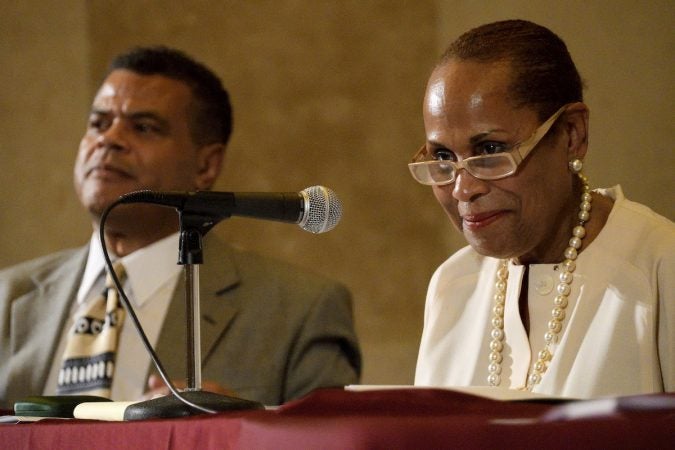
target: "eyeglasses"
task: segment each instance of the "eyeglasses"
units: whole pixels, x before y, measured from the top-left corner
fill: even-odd
[[[483,180],[495,180],[507,177],[515,173],[519,165],[539,143],[568,105],[564,105],[534,131],[532,135],[524,141],[512,147],[509,151],[493,154],[475,156],[456,161],[444,160],[424,160],[429,154],[424,144],[413,157],[412,162],[407,165],[414,179],[423,185],[445,185],[455,182],[457,170],[464,169],[474,177]]]

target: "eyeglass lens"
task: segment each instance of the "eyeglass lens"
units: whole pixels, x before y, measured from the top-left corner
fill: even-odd
[[[464,168],[473,176],[480,179],[497,179],[509,175],[515,171],[516,165],[510,154],[502,153],[503,154],[488,155],[468,158],[459,164],[449,161],[444,161],[440,160],[415,163],[409,165],[413,177],[419,182],[425,184],[445,184],[452,183],[456,177],[456,172],[458,168]]]

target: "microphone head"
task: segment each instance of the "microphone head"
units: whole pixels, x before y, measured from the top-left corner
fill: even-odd
[[[342,205],[336,194],[331,189],[321,186],[313,186],[303,190],[300,193],[304,199],[305,207],[302,217],[298,223],[299,226],[306,231],[317,234],[332,230],[340,220],[342,211]]]

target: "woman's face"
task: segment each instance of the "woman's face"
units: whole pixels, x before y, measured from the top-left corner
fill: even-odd
[[[519,258],[523,263],[560,261],[570,235],[571,228],[579,201],[573,193],[573,176],[568,168],[567,126],[553,128],[549,133],[520,165],[514,175],[498,180],[486,181],[475,178],[464,170],[459,170],[455,181],[448,185],[433,187],[435,196],[453,223],[477,252],[483,255],[501,258]],[[510,96],[511,68],[507,62],[484,63],[468,61],[450,60],[432,73],[428,84],[424,102],[424,120],[428,153],[439,159],[460,159],[506,150],[529,137],[541,123],[536,110],[527,107],[515,108]]]

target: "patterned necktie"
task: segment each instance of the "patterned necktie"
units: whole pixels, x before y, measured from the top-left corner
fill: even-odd
[[[119,334],[124,319],[125,311],[118,299],[118,293],[111,276],[107,273],[104,292],[95,299],[81,306],[75,314],[73,327],[70,331],[65,348],[62,367],[58,376],[57,393],[66,395],[77,394],[97,395],[110,398],[112,382],[115,368],[115,359]],[[122,263],[118,262],[113,266],[118,278],[122,284],[125,273]]]

